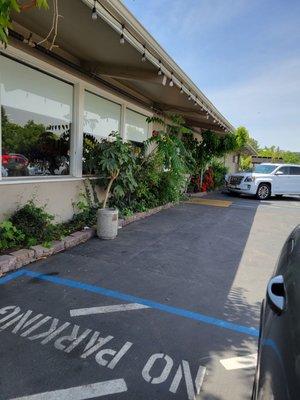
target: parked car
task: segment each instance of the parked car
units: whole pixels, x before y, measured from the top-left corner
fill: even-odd
[[[300,195],[300,165],[290,164],[280,164],[264,163],[255,166],[252,172],[241,172],[230,175],[227,179],[227,188],[229,192],[254,195],[261,200],[266,200],[271,196],[294,195]]]
[[[258,352],[258,359],[252,396],[252,400],[300,400],[300,224],[291,234],[287,240],[283,248],[275,271],[267,286],[267,292],[261,308],[260,329]]]
[[[20,154],[17,154],[11,153],[9,154],[1,154],[0,158],[2,162],[2,168],[3,168],[5,172],[3,176],[7,176],[22,175],[27,175],[27,169],[29,162],[29,161],[24,155]]]
[[[21,154],[4,154],[0,157],[2,157],[2,165],[5,166],[9,165],[9,163],[14,162],[18,164],[27,165],[28,165],[28,159],[24,156]]]

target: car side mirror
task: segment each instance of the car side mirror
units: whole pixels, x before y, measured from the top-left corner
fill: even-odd
[[[281,171],[278,171],[274,174],[277,175],[282,175],[285,174]]]

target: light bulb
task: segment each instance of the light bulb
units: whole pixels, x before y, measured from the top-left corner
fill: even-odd
[[[189,102],[192,98],[190,93],[188,98]]]
[[[184,93],[182,85],[180,91],[181,94]]]
[[[97,20],[98,15],[97,14],[96,6],[94,5],[93,9],[92,10],[92,20]]]
[[[125,42],[125,41],[124,37],[123,32],[120,37],[120,44],[124,44]]]
[[[142,56],[141,61],[144,62],[146,61],[146,55],[145,46],[143,46],[144,50]]]
[[[167,79],[166,75],[164,75],[162,81],[162,85],[165,86],[167,81]]]
[[[158,75],[161,76],[162,74],[161,66],[161,62],[159,59],[159,66]]]
[[[174,86],[173,77],[173,73],[171,73],[171,78],[169,84],[170,87],[173,87]]]

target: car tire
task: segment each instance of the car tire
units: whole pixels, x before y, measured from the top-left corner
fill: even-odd
[[[277,199],[280,199],[284,196],[282,194],[278,194],[275,196]]]
[[[271,195],[271,187],[269,183],[261,183],[258,188],[257,190],[256,197],[260,200],[267,200]]]

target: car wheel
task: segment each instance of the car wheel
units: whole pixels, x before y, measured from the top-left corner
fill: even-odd
[[[269,198],[271,194],[271,188],[269,184],[267,183],[261,183],[258,188],[257,193],[256,195],[259,200],[265,200]]]

